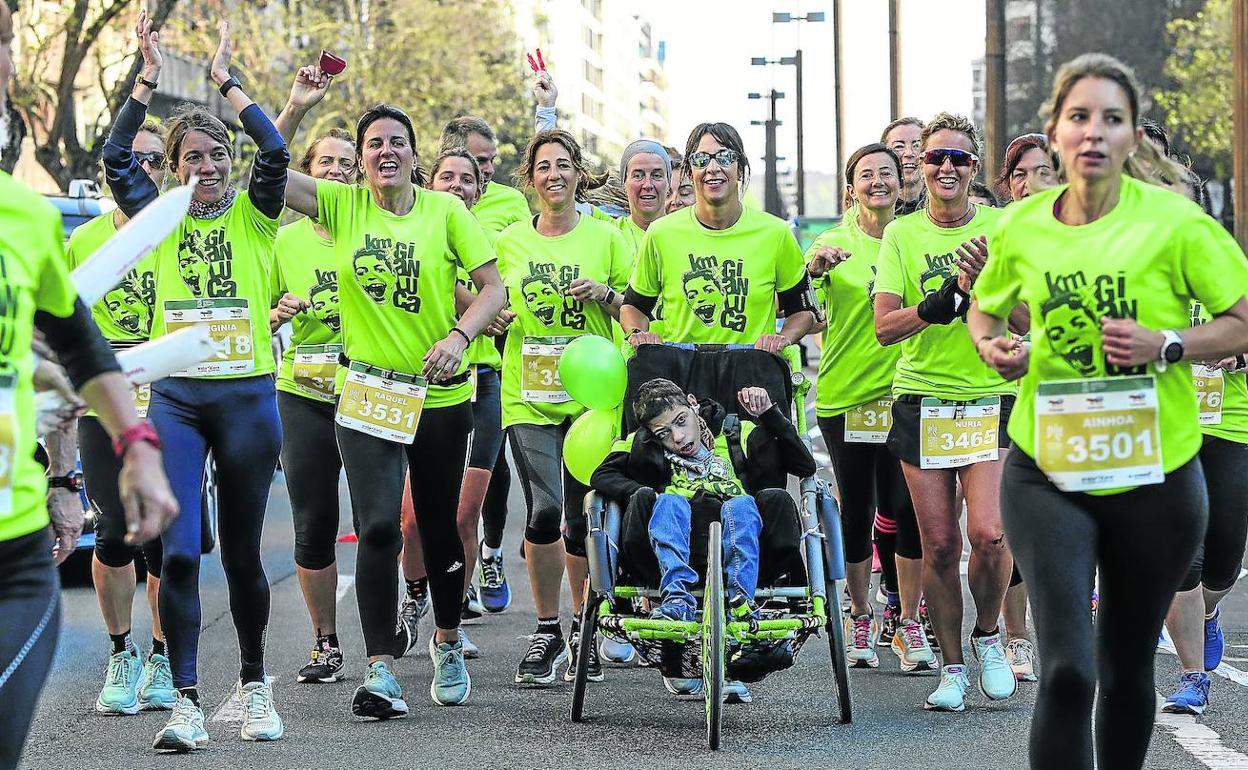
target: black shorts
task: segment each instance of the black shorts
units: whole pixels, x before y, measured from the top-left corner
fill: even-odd
[[[893,420],[887,440],[887,448],[898,460],[916,467],[920,466],[921,445],[920,440],[920,403],[926,396],[906,394],[896,397],[892,409]],[[1011,441],[1006,430],[1015,400],[1015,396],[1010,394],[1001,394],[1001,416],[998,435],[999,447],[999,458],[1003,459],[1011,445]]]

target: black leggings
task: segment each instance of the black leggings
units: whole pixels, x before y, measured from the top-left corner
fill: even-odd
[[[877,505],[881,515],[896,523],[895,554],[914,560],[923,557],[917,520],[899,461],[890,453],[885,444],[846,443],[844,439],[845,416],[818,417],[820,430],[830,455],[838,491],[846,563],[859,563],[871,558],[872,531]]]
[[[1224,591],[1234,585],[1242,565],[1248,531],[1248,445],[1205,435],[1199,457],[1204,470],[1209,503],[1209,517],[1204,539],[1179,590],[1187,591],[1202,585],[1211,591]]]
[[[563,442],[572,421],[567,420],[559,425],[518,424],[510,427],[508,433],[526,499],[527,515],[525,537],[528,542],[539,545],[554,544],[562,536],[567,553],[582,557],[586,556],[585,541],[588,528],[583,504],[589,488],[573,477],[563,461]]]
[[[320,401],[278,390],[277,405],[283,429],[281,460],[294,521],[294,559],[299,567],[310,570],[322,570],[335,563],[335,551],[339,520],[338,480],[342,464],[335,435],[334,404]]]
[[[411,467],[411,496],[421,539],[436,623],[441,630],[458,628],[464,589],[464,550],[458,532],[456,515],[472,424],[471,404],[467,403],[423,410],[413,444],[405,445],[371,436],[339,425],[334,427],[347,476],[355,525],[359,540],[356,564],[357,598],[368,656],[394,654],[394,631],[397,620],[398,584],[398,557],[402,544],[400,513],[406,465]]]
[[[1022,451],[1013,447],[1006,460],[1001,487],[1002,514],[1009,545],[1029,590],[1042,664],[1030,740],[1031,767],[1093,768],[1091,710],[1096,695],[1096,756],[1101,770],[1142,767],[1155,718],[1154,661],[1156,644],[1166,612],[1205,530],[1208,503],[1200,460],[1196,458],[1167,475],[1165,482],[1114,495],[1097,496],[1060,492]],[[1094,632],[1088,604],[1099,568],[1099,608]]]
[[[112,440],[96,417],[83,417],[78,420],[78,438],[85,488],[95,513],[95,556],[104,565],[111,568],[122,568],[131,565],[137,552],[141,549],[149,573],[156,578],[160,577],[162,552],[160,539],[156,538],[139,547],[127,544],[124,539],[127,531],[124,509],[118,491],[118,478],[121,471],[121,463],[114,451]]]
[[[498,453],[482,508],[483,538],[485,545],[495,549],[501,548],[508,514],[508,500],[511,484],[511,470],[506,456],[507,450],[507,442],[503,441]]]
[[[42,688],[52,664],[60,628],[59,580],[51,552],[51,541],[46,528],[24,536],[0,542],[0,770],[12,770],[17,767]]]

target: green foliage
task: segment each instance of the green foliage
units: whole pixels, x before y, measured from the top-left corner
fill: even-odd
[[[1190,19],[1173,19],[1167,27],[1173,42],[1173,49],[1165,64],[1164,73],[1174,87],[1156,92],[1155,99],[1167,112],[1166,125],[1178,144],[1190,152],[1197,167],[1207,169],[1218,179],[1230,176],[1233,129],[1229,97],[1232,92],[1231,10],[1230,0],[1208,0],[1203,10]]]

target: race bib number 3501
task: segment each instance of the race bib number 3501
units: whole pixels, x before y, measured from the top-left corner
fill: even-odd
[[[169,300],[164,303],[164,316],[167,334],[182,328],[197,326],[206,326],[218,351],[217,357],[177,373],[172,376],[191,377],[248,374],[256,367],[248,300],[232,298]]]
[[[892,412],[893,398],[885,397],[859,405],[845,413],[844,442],[849,443],[865,443],[882,444],[886,442],[892,421]]]
[[[370,367],[353,361],[348,371],[339,399],[335,419],[339,425],[379,438],[404,444],[413,444],[428,387],[426,380],[420,376],[391,372],[381,374],[369,372]]]
[[[1049,382],[1039,383],[1035,397],[1036,441],[1037,464],[1057,487],[1065,491],[1088,491],[1162,483],[1163,477],[1156,384],[1153,375],[1144,376]]]
[[[960,467],[980,462],[998,460],[1001,405],[999,396],[991,396],[968,402],[955,402],[931,397],[923,398],[920,404],[920,467],[924,469],[940,469]]]

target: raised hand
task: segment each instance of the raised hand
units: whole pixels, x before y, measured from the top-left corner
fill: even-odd
[[[851,253],[836,247],[823,246],[819,248],[813,256],[807,267],[808,274],[816,278],[820,277],[851,257]]]
[[[766,389],[759,387],[746,387],[739,391],[737,400],[747,413],[756,418],[772,407],[773,403]]]
[[[231,24],[228,20],[222,19],[219,24],[220,42],[212,60],[210,73],[213,81],[220,85],[226,82],[230,77],[230,68],[232,53]]]
[[[332,78],[317,65],[309,65],[298,68],[288,100],[289,105],[306,111],[320,102],[326,94]]]
[[[985,266],[988,256],[986,238],[981,236],[964,243],[955,251],[959,258],[956,263],[959,270],[958,285],[964,294],[969,294],[978,276]]]
[[[141,9],[135,28],[135,33],[143,63],[140,74],[146,79],[153,82],[157,81],[160,72],[163,66],[163,58],[159,48],[159,32],[152,30],[152,21],[149,16],[146,9]]]
[[[546,70],[538,70],[534,75],[531,89],[536,99],[538,106],[544,108],[551,108],[555,107],[558,95],[558,90],[554,83],[553,79]]]

